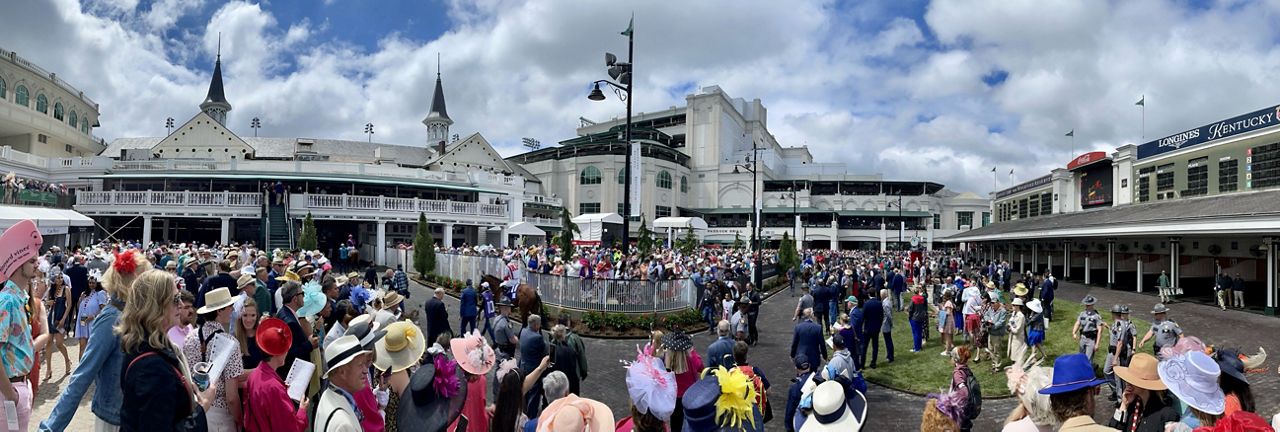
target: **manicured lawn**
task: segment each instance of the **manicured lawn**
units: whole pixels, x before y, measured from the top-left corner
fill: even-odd
[[[939,355],[943,349],[942,340],[937,331],[936,316],[931,316],[929,323],[931,330],[923,351],[918,353],[912,353],[912,333],[904,312],[895,313],[893,337],[895,348],[895,362],[886,364],[882,339],[880,358],[876,369],[866,369],[863,374],[867,380],[896,389],[922,394],[947,390],[950,384],[953,367],[949,357]],[[1078,352],[1078,343],[1070,336],[1075,317],[1084,308],[1074,299],[1063,298],[1055,301],[1055,316],[1046,331],[1046,341],[1044,345],[1047,358],[1043,365],[1052,366],[1053,359],[1058,355]],[[1004,372],[991,373],[991,363],[985,356],[982,362],[976,364],[971,362],[969,366],[979,379],[984,398],[1009,396]],[[1092,359],[1100,371],[1106,355],[1105,345],[1110,336],[1104,331],[1100,336],[1100,347]],[[1136,318],[1145,311],[1129,306],[1137,312],[1130,315],[1138,328],[1138,341],[1151,326],[1147,320]],[[1096,308],[1110,324],[1110,304],[1098,304]],[[958,344],[969,343],[957,335],[954,341]],[[1012,363],[1002,355],[1006,365]]]

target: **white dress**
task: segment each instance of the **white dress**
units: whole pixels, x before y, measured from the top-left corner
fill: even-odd
[[[1027,348],[1025,331],[1026,325],[1026,317],[1020,310],[1014,312],[1007,323],[1009,332],[1008,352],[1009,358],[1014,360],[1014,366],[1020,367]]]

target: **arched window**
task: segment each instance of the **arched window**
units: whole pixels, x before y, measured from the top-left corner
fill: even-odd
[[[656,179],[656,184],[658,188],[667,189],[672,189],[672,179],[671,175],[668,171],[662,170],[657,174]]]
[[[43,113],[48,114],[48,103],[47,98],[43,94],[39,94],[36,99],[36,111]]]
[[[19,85],[15,90],[15,103],[16,103],[25,107],[29,107],[29,94],[27,89],[24,85]]]
[[[687,176],[682,176],[680,182],[680,190],[683,194],[688,192],[688,183]]]
[[[80,121],[80,128],[82,133],[86,134],[90,134],[90,122],[88,117],[83,117]]]
[[[59,102],[55,103],[53,115],[55,119],[60,120],[64,120],[64,109],[62,104]]]
[[[625,168],[618,170],[617,180],[618,184],[622,185],[625,184],[627,173],[626,175],[626,170]]]
[[[601,184],[601,173],[595,166],[588,166],[580,172],[580,185],[586,185]]]
[[[77,114],[74,110],[71,110],[68,117],[68,122],[72,128],[73,128],[77,127],[77,123],[78,119]]]
[[[3,78],[0,78],[0,99],[5,99],[7,96],[7,84]]]

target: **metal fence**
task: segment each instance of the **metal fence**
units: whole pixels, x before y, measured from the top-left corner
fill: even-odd
[[[564,308],[591,311],[620,312],[634,313],[671,311],[694,307],[696,303],[696,292],[690,279],[680,279],[655,281],[611,279],[586,279],[573,276],[561,276],[521,271],[521,281],[538,290],[545,304]],[[502,276],[506,271],[502,260],[494,257],[436,254],[436,274],[459,280],[477,279],[484,274]]]

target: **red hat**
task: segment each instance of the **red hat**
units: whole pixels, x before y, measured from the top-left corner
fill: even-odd
[[[292,338],[291,330],[285,322],[277,318],[267,318],[259,324],[256,334],[255,340],[260,349],[266,354],[270,356],[278,356],[286,354],[291,346]]]

